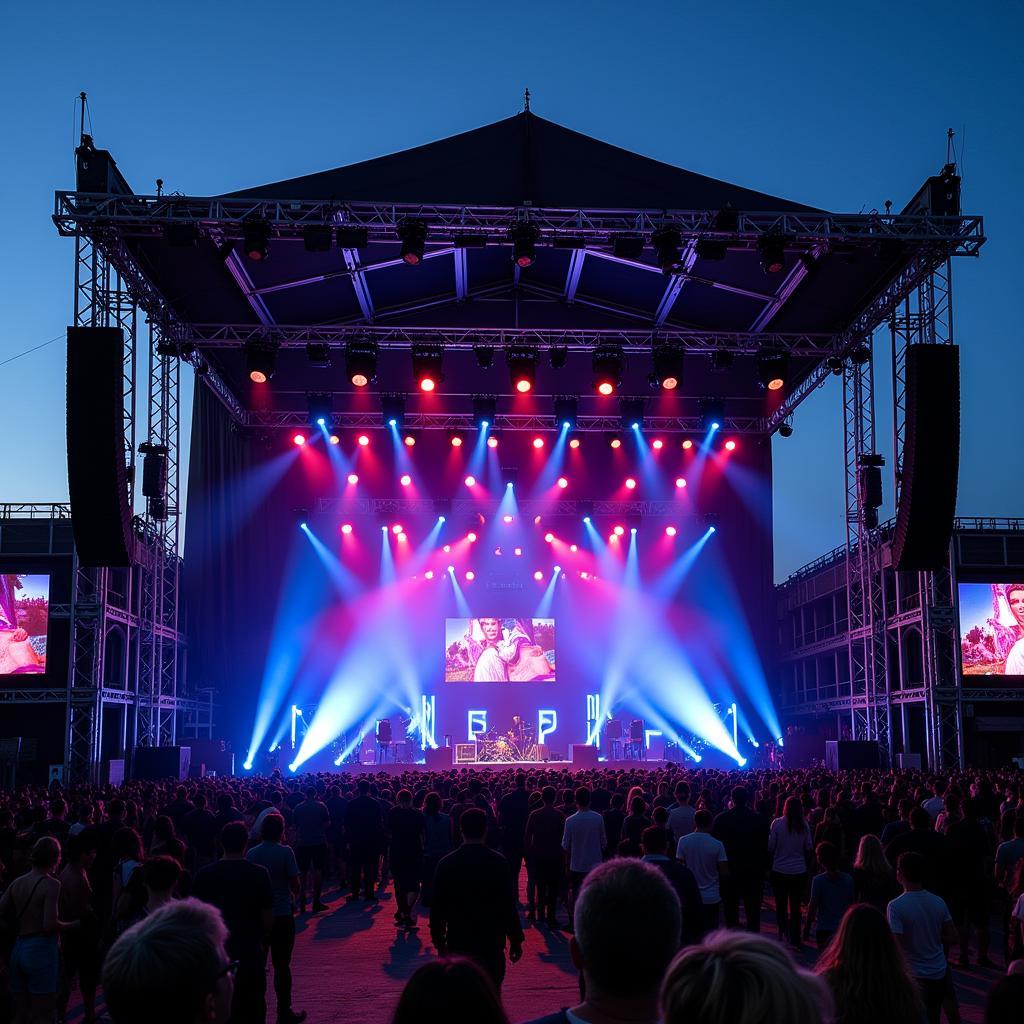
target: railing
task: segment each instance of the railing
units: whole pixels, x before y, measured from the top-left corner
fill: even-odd
[[[70,505],[66,503],[7,502],[0,502],[0,520],[13,519],[70,519],[71,515]]]

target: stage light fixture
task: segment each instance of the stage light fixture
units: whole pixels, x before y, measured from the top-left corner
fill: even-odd
[[[758,239],[757,246],[759,261],[763,271],[768,274],[776,274],[782,271],[785,261],[785,250],[786,240],[784,236],[775,233],[763,235]]]
[[[534,580],[538,582],[542,581],[544,577],[544,573],[540,570],[536,570],[533,575]]]
[[[609,441],[610,447],[615,450],[621,448],[622,442],[621,438],[617,436],[612,436]]]
[[[306,252],[326,252],[331,250],[334,232],[330,224],[307,224],[303,230],[303,243]]]
[[[492,434],[487,440],[487,447],[492,450],[498,448],[498,438]]]
[[[543,449],[545,445],[544,437],[539,436],[535,436],[532,442],[532,446],[536,449]]]
[[[637,482],[635,478],[630,477],[625,480],[625,487],[630,490],[634,490],[637,486]]]
[[[407,432],[403,438],[403,442],[406,447],[414,447],[416,444],[416,436]]]
[[[339,248],[356,250],[366,248],[369,240],[367,228],[347,225],[338,226],[336,233],[336,241]]]
[[[656,451],[662,450],[664,446],[664,441],[659,438],[652,440],[652,449]]]
[[[670,525],[666,527],[665,532],[669,537],[675,537],[677,534],[677,527]]]
[[[433,570],[427,570],[424,574],[425,579],[430,580],[434,579],[434,574]]]
[[[357,440],[357,444],[361,447],[367,447],[370,443],[370,438],[366,433],[358,435]]]
[[[332,396],[328,393],[307,393],[308,421],[311,426],[318,426],[325,427],[330,424],[333,410]]]
[[[353,532],[353,528],[351,524],[346,523],[341,526],[341,532],[345,535],[349,535]]]
[[[614,393],[621,385],[622,376],[625,362],[622,347],[615,345],[603,345],[594,350],[592,358],[593,387],[600,395],[608,396]]]
[[[792,436],[794,431],[794,428],[790,422],[784,422],[779,426],[778,431],[779,435],[784,438],[788,438]]]
[[[589,525],[591,522],[591,518],[588,514],[588,516],[584,516],[583,519],[584,524]]]
[[[539,235],[539,231],[536,226],[528,222],[521,222],[511,227],[510,234],[513,244],[513,260],[518,267],[524,269],[532,266],[536,259],[536,242]]]
[[[682,445],[682,449],[686,451],[692,450],[694,442],[688,438],[683,440]]]
[[[420,264],[424,258],[425,244],[427,232],[427,223],[414,219],[407,219],[398,224],[398,234],[401,242],[400,257],[407,265],[414,266]]]
[[[412,482],[412,477],[408,474],[403,474],[400,478],[400,484],[404,487],[410,486]]]
[[[399,533],[397,537],[399,543],[404,543],[408,542],[408,538],[407,534],[403,531],[404,532]]]
[[[563,477],[559,477],[557,481],[557,486],[562,489],[566,489],[568,486],[568,482],[567,478]]]
[[[497,405],[497,399],[492,396],[473,396],[472,406],[474,425],[479,429],[486,429],[495,425]]]
[[[448,567],[447,565],[447,572],[450,574],[454,574],[455,568],[453,565],[449,565]]]
[[[653,378],[655,385],[663,390],[676,390],[681,383],[683,370],[683,351],[675,345],[658,345],[653,350]]]
[[[397,394],[381,395],[381,404],[382,418],[384,426],[392,428],[401,433],[404,427],[406,400],[405,395]]]
[[[404,532],[403,526],[400,524],[394,524],[392,527],[392,532],[395,536]]]
[[[450,553],[451,551],[451,545],[449,544],[445,544],[442,549],[444,553]]]
[[[340,437],[335,434],[331,434],[329,438],[330,445],[336,445],[340,444]]]
[[[269,256],[268,242],[270,235],[270,226],[263,220],[253,220],[243,223],[243,244],[246,255],[251,262],[265,262]]]
[[[516,557],[521,557],[523,552],[521,547],[516,547],[513,552]]]
[[[572,438],[569,442],[569,447],[574,450],[579,448],[581,444],[580,438]]]
[[[549,352],[550,362],[553,369],[562,369],[566,364],[568,356],[568,347],[564,345],[558,345],[551,348]]]
[[[624,431],[638,431],[643,429],[644,423],[645,401],[640,398],[622,398],[619,403],[620,422]]]
[[[472,582],[475,578],[475,573],[471,570],[467,570],[465,574],[465,578],[467,582]]]
[[[514,518],[512,514],[506,513],[503,517],[503,522],[506,524],[511,524]]]
[[[623,536],[625,532],[625,528],[621,525],[616,525],[613,530],[613,534],[619,537]]]
[[[721,373],[730,370],[734,362],[734,356],[731,351],[720,349],[712,352],[710,358],[710,367],[713,372]]]
[[[478,538],[476,533],[472,531],[467,534],[467,541],[470,543],[475,543]]]
[[[770,391],[777,391],[782,389],[785,385],[788,372],[789,358],[787,353],[765,349],[758,354],[757,369],[758,377],[762,387]]]
[[[267,382],[273,377],[276,363],[277,345],[264,341],[254,341],[246,344],[244,349],[248,376],[252,382],[261,384]]]
[[[678,477],[675,481],[675,485],[677,489],[684,489],[687,485],[686,479],[682,477]]]
[[[357,388],[365,388],[376,379],[378,358],[378,345],[374,342],[366,338],[358,340],[350,341],[345,347],[346,372],[350,383]]]
[[[477,482],[475,477],[471,475],[467,475],[464,482],[466,487],[471,488],[475,487]]]
[[[849,354],[851,360],[854,365],[861,366],[866,365],[871,359],[871,348],[866,342],[861,341],[850,349]]]
[[[718,398],[703,398],[698,403],[698,411],[702,427],[705,433],[722,428],[725,417],[725,404],[723,400]]]
[[[477,343],[473,347],[474,354],[478,365],[481,369],[488,369],[493,365],[494,355],[494,349],[492,346]]]
[[[451,436],[450,441],[451,446],[455,448],[459,448],[463,445],[463,440],[461,436],[456,434]]]
[[[622,260],[639,261],[643,255],[644,241],[643,236],[627,235],[614,236],[612,244],[613,255],[618,259]]]
[[[666,227],[651,234],[651,244],[655,250],[656,263],[666,275],[678,272],[681,267],[681,238],[680,233],[676,228]]]
[[[349,485],[354,485],[358,484],[359,477],[354,473],[350,473],[347,477],[347,481]]]
[[[570,552],[573,553],[577,553],[578,551],[578,545],[574,543],[570,545]]]
[[[292,438],[294,445],[301,447],[306,443],[306,436],[300,433],[296,433]]]
[[[439,346],[427,345],[414,345],[411,354],[414,377],[420,390],[427,393],[435,391],[444,379],[442,368],[442,351]]]
[[[736,440],[730,439],[726,441],[724,446],[727,451],[731,452],[735,450],[737,446]]]
[[[528,348],[511,348],[506,351],[506,360],[514,390],[521,394],[529,393],[535,385],[536,371],[538,355],[536,350]]]
[[[550,544],[554,542],[555,538],[554,534],[551,532],[547,532],[544,536],[545,542]]]
[[[561,429],[567,427],[570,432],[576,430],[579,405],[579,400],[573,396],[559,396],[554,399],[554,424],[556,429]]]

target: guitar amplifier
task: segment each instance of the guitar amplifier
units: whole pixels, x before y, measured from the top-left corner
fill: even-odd
[[[478,760],[477,747],[477,743],[475,742],[457,743],[455,747],[454,764],[467,764],[476,762]]]

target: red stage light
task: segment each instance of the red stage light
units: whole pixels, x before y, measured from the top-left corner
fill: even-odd
[[[564,477],[560,477],[557,482],[558,487],[564,489],[568,487],[568,480]]]
[[[295,434],[292,439],[294,444],[301,447],[306,443],[306,437],[302,434]]]
[[[677,530],[675,526],[670,525],[666,527],[665,532],[669,537],[673,537],[677,535]]]
[[[578,449],[581,443],[579,438],[572,438],[569,443],[569,447],[572,449]]]
[[[465,479],[465,485],[470,488],[474,487],[476,484],[476,480],[474,476],[468,475]]]
[[[687,451],[693,448],[693,440],[687,439],[682,442],[682,448]]]
[[[652,449],[660,451],[664,446],[664,442],[660,439],[655,439],[652,443]]]
[[[542,437],[537,436],[533,440],[532,444],[535,449],[542,449],[545,443]]]
[[[487,440],[487,446],[491,449],[496,449],[498,446],[498,440],[495,436],[490,436]]]
[[[513,521],[513,515],[506,513],[503,517],[503,522],[506,524],[511,524]]]
[[[350,535],[353,531],[353,528],[351,524],[346,523],[341,526],[341,532],[346,535]]]
[[[553,543],[555,537],[552,532],[549,532],[544,535],[544,539],[548,544]]]
[[[263,384],[267,382],[267,375],[264,371],[253,369],[249,374],[251,382]]]
[[[357,439],[358,444],[364,447],[369,445],[370,441],[368,435],[364,434],[360,434]]]
[[[536,570],[533,575],[534,580],[539,582],[543,580],[544,575],[542,571]]]
[[[462,446],[463,442],[461,436],[456,435],[451,438],[451,443],[452,447],[458,448]]]
[[[626,488],[632,490],[636,488],[637,484],[636,480],[631,477],[626,479],[625,484]]]
[[[514,555],[519,558],[522,554],[522,548],[517,546],[514,550]]]
[[[736,440],[729,439],[725,444],[725,449],[730,452],[735,450],[737,446]]]
[[[604,380],[598,383],[597,390],[603,396],[609,396],[614,392],[615,388],[614,383],[608,380]]]
[[[570,544],[570,551],[575,554],[578,550],[578,545],[574,544]]]
[[[621,439],[616,437],[610,440],[610,445],[612,449],[619,449],[622,443]]]
[[[329,440],[331,445],[337,445],[340,443],[340,439],[337,435],[331,434]]]
[[[427,570],[424,575],[427,580],[431,580],[434,578],[434,574],[433,570]]]
[[[413,447],[416,443],[416,438],[412,435],[406,435],[404,438],[404,444],[408,447]]]
[[[399,542],[407,542],[409,537],[403,532],[398,534],[397,538]]]
[[[675,484],[676,488],[681,489],[687,487],[687,483],[686,478],[680,477],[676,479]]]
[[[770,380],[767,385],[768,390],[775,391],[782,389],[784,385],[784,379],[777,377]]]
[[[403,474],[400,478],[400,484],[403,486],[409,486],[412,482],[410,474]]]
[[[347,478],[347,482],[351,485],[357,485],[359,477],[354,473],[350,473]]]
[[[451,549],[451,544],[448,544],[444,545],[443,550],[446,553],[450,553]]]
[[[419,384],[420,390],[427,393],[435,391],[436,381],[431,377],[425,376],[420,379]]]
[[[475,579],[475,574],[472,570],[468,570],[465,574],[466,581],[471,582]]]
[[[369,383],[369,378],[365,373],[359,372],[354,372],[351,377],[351,383],[358,388],[365,388]]]
[[[530,392],[533,385],[531,380],[525,377],[520,377],[515,382],[516,391],[522,394]]]
[[[404,532],[402,525],[398,524],[392,525],[392,534],[398,535]]]
[[[478,539],[476,533],[471,531],[467,535],[467,541],[470,543],[474,543]]]
[[[615,525],[613,532],[615,536],[620,536],[624,535],[625,531],[624,527],[620,525]]]

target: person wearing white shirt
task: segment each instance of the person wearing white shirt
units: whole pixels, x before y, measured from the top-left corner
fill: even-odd
[[[938,816],[945,808],[945,793],[947,786],[946,781],[940,780],[933,784],[933,796],[922,802],[922,806],[929,814],[934,824]]]
[[[777,921],[780,941],[787,939],[795,947],[801,947],[801,903],[807,880],[808,869],[813,849],[811,831],[804,818],[802,804],[797,797],[789,797],[784,804],[784,816],[773,821],[770,828],[768,850],[771,861],[771,882],[776,904]]]
[[[586,786],[576,789],[575,800],[578,810],[566,819],[561,845],[567,856],[569,876],[569,913],[572,920],[576,896],[584,879],[592,869],[603,862],[607,841],[604,819],[600,814],[590,809],[591,792]]]
[[[693,872],[699,887],[704,908],[704,932],[709,932],[717,928],[719,923],[719,910],[721,903],[721,882],[728,874],[728,863],[724,844],[710,834],[714,818],[709,810],[696,811],[694,820],[695,831],[679,839],[676,851],[677,859]]]
[[[690,788],[686,781],[677,783],[674,790],[675,798],[675,803],[669,807],[668,827],[671,831],[676,842],[685,835],[692,833],[694,828],[695,809],[689,804]]]

